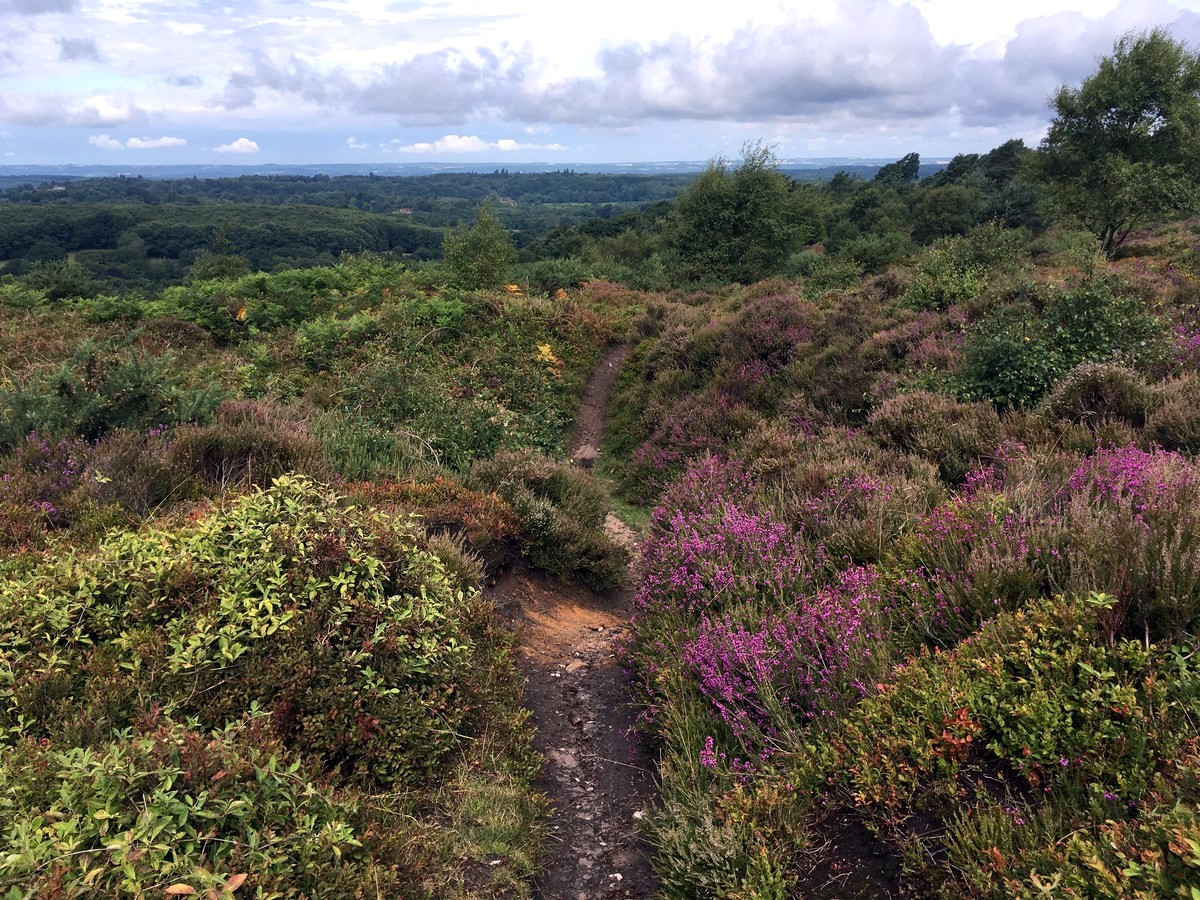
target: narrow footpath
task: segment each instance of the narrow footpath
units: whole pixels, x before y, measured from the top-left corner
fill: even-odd
[[[591,900],[595,898],[650,898],[657,885],[638,831],[639,821],[655,792],[654,763],[631,732],[635,714],[628,701],[624,672],[616,661],[611,643],[624,632],[631,613],[631,593],[628,587],[602,594],[537,573],[516,571],[503,574],[490,590],[498,606],[516,622],[521,632],[521,666],[527,678],[526,705],[532,710],[538,733],[535,744],[546,760],[538,785],[553,804],[542,872],[535,884],[537,896],[543,900]],[[579,466],[595,463],[606,417],[609,393],[628,348],[619,344],[607,355],[589,381],[571,444],[571,456]],[[606,526],[614,538],[633,546],[633,532],[611,514]]]

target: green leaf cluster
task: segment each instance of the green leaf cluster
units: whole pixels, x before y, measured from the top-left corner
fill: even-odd
[[[1200,207],[1200,55],[1160,27],[1145,33],[1129,33],[1115,43],[1112,55],[1101,60],[1098,70],[1076,87],[1062,86],[1051,101],[1056,114],[1033,162],[1033,171],[1046,186],[1056,210],[1080,221],[1099,238],[1102,250],[1110,255],[1133,231],[1153,221],[1193,213]]]

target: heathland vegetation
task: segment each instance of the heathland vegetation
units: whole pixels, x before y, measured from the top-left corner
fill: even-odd
[[[1196,200],[1197,56],[1158,30],[1122,40],[1094,77],[1057,95],[1051,134],[1038,151],[1013,141],[922,178],[915,153],[865,178],[798,184],[759,145],[629,209],[512,239],[503,195],[493,186],[454,221],[408,225],[433,251],[339,243],[365,220],[333,222],[322,265],[259,261],[239,229],[275,229],[207,199],[176,225],[204,228],[162,281],[126,287],[59,235],[62,254],[14,265],[0,283],[0,885],[6,896],[524,897],[548,843],[512,636],[481,587],[512,560],[604,590],[626,577],[627,554],[602,527],[613,506],[643,530],[633,623],[617,651],[631,672],[641,731],[660,759],[661,796],[642,822],[664,894],[684,898],[874,897],[1188,897],[1200,890],[1200,462],[1200,225]],[[586,377],[616,341],[629,343],[597,469],[584,472],[563,457]],[[1114,191],[1094,216],[1078,147],[1104,147],[1104,170],[1152,180],[1123,207]],[[116,210],[102,205],[20,197],[7,211],[56,210],[66,223]],[[164,223],[175,200],[137,212],[117,234]],[[310,206],[261,206],[312,225]],[[1165,95],[1133,90],[1148,70]]]

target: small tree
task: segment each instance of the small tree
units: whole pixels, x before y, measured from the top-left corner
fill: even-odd
[[[515,249],[508,232],[491,208],[490,200],[485,200],[476,211],[473,225],[447,234],[443,243],[444,266],[451,286],[466,290],[480,290],[499,286],[515,256]]]
[[[740,162],[732,168],[724,157],[713,160],[677,201],[673,226],[672,245],[678,256],[682,277],[698,281],[751,282],[776,273],[802,238],[800,197],[792,191],[792,180],[779,171],[772,151],[758,142],[744,145]]]
[[[1200,209],[1200,57],[1159,27],[1147,33],[1127,34],[1115,43],[1112,56],[1101,59],[1097,72],[1085,79],[1079,87],[1062,86],[1051,101],[1056,114],[1032,164],[1035,175],[1045,183],[1053,208],[1081,222],[1098,237],[1103,251],[1109,256],[1133,230],[1163,217],[1186,215]]]

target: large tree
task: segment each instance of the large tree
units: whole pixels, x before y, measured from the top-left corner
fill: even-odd
[[[1112,55],[1101,59],[1098,70],[1078,87],[1062,86],[1050,101],[1056,114],[1033,162],[1034,173],[1045,183],[1052,204],[1061,213],[1077,219],[1098,236],[1104,253],[1109,254],[1134,230],[1156,220],[1194,213],[1200,206],[1200,56],[1159,27],[1149,32],[1127,34],[1115,43]]]
[[[813,202],[806,191],[797,190],[790,178],[778,170],[773,152],[759,142],[745,145],[740,162],[731,168],[726,159],[715,159],[677,200],[671,243],[678,256],[682,276],[691,281],[751,282],[775,274],[804,236],[805,205]]]

